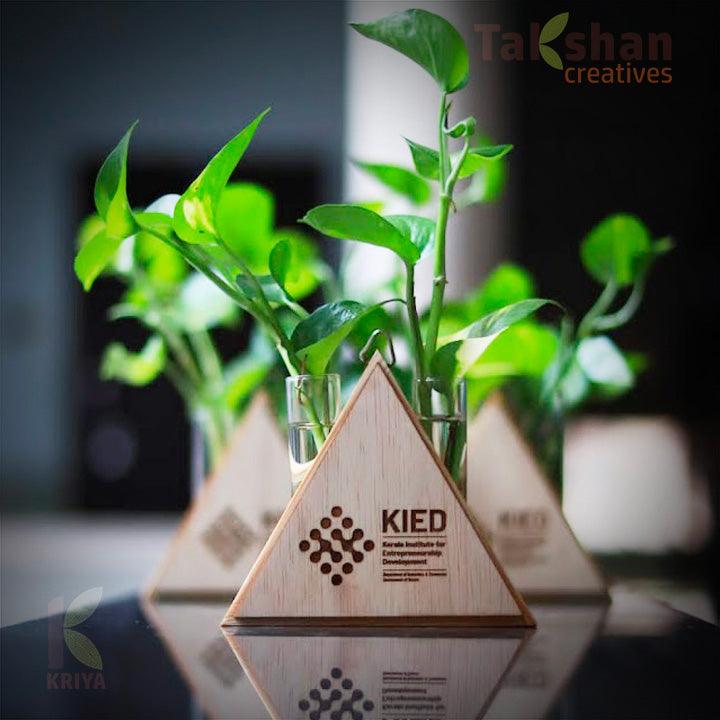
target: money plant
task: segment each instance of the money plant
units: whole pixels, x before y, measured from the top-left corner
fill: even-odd
[[[188,417],[202,432],[208,461],[211,467],[218,460],[229,438],[229,434],[249,396],[266,378],[277,359],[264,334],[252,327],[248,348],[226,363],[219,352],[213,335],[217,327],[238,329],[244,318],[241,308],[198,271],[193,271],[176,251],[151,234],[141,231],[125,239],[110,257],[98,255],[89,243],[98,244],[106,230],[105,221],[95,213],[84,220],[78,233],[75,269],[87,292],[91,289],[98,275],[114,278],[124,288],[120,301],[109,309],[108,316],[112,321],[135,320],[147,330],[148,337],[142,349],[132,350],[117,341],[105,347],[100,363],[100,377],[141,388],[163,374],[183,398]],[[274,198],[267,189],[252,183],[231,183],[225,190],[242,210],[257,244],[287,236],[289,231],[273,229]],[[151,204],[142,212],[172,215],[179,195],[166,195]],[[302,246],[304,255],[317,261],[317,254],[309,241],[292,230],[291,234]],[[303,295],[315,289],[318,280],[309,273],[299,291]]]
[[[123,243],[139,234],[152,237],[172,248],[260,325],[274,344],[289,374],[325,374],[337,350],[349,335],[378,311],[382,303],[366,304],[342,298],[326,303],[309,312],[300,302],[298,290],[318,266],[293,236],[270,238],[271,242],[258,242],[240,198],[227,191],[227,183],[269,110],[265,110],[223,147],[169,209],[150,207],[138,212],[129,205],[126,185],[128,149],[133,125],[103,163],[96,180],[95,204],[103,226],[81,249],[76,264],[80,278],[86,283],[108,264]],[[400,257],[405,271],[404,296],[387,301],[403,303],[416,378],[430,381],[420,399],[420,415],[430,415],[430,387],[450,397],[469,368],[500,333],[550,301],[531,297],[476,319],[450,336],[439,336],[446,284],[446,233],[449,214],[458,208],[454,198],[458,184],[470,179],[509,153],[511,145],[475,145],[476,123],[473,117],[450,121],[451,97],[467,84],[469,71],[468,51],[458,32],[442,17],[420,10],[408,10],[366,25],[352,24],[357,31],[404,54],[425,69],[438,84],[437,149],[407,141],[418,184],[436,183],[438,196],[435,219],[412,215],[383,215],[358,205],[324,205],[310,210],[301,221],[328,237],[363,242],[387,248]],[[421,326],[415,296],[415,265],[425,257],[432,258],[434,269],[432,299],[424,332]],[[318,423],[318,446],[328,430]]]
[[[413,214],[385,215],[368,206],[356,204],[325,204],[310,210],[302,221],[329,238],[361,242],[386,248],[400,259],[404,272],[404,308],[416,384],[416,408],[422,418],[432,418],[431,394],[436,391],[448,397],[448,408],[459,382],[496,337],[512,324],[527,317],[551,300],[528,298],[472,319],[468,324],[449,335],[440,335],[446,287],[447,226],[450,214],[473,198],[470,193],[478,187],[469,181],[476,174],[486,176],[488,166],[497,163],[513,149],[510,144],[488,145],[477,144],[476,121],[473,116],[451,120],[452,97],[467,85],[469,77],[469,59],[466,46],[457,30],[443,18],[423,10],[412,9],[388,16],[372,23],[351,25],[357,32],[404,55],[427,71],[438,86],[438,110],[436,118],[437,147],[427,147],[411,139],[406,139],[413,170],[364,162],[356,163],[390,187],[407,195],[417,204],[425,204],[435,187],[437,199],[433,218]],[[426,322],[422,324],[416,301],[415,267],[425,257],[433,262],[432,295]],[[464,448],[464,439],[448,437],[443,452],[446,465],[456,476]],[[454,198],[464,180],[468,186]]]

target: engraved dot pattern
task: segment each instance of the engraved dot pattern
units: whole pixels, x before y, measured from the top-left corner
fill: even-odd
[[[360,528],[354,527],[354,520],[348,516],[344,516],[342,507],[337,505],[331,508],[329,515],[321,518],[318,527],[312,528],[308,534],[309,539],[302,539],[298,545],[300,552],[306,553],[310,563],[319,564],[321,574],[330,576],[330,581],[333,586],[340,586],[343,582],[343,577],[352,574],[356,565],[363,562],[366,554],[374,550],[375,546],[374,540],[364,539],[364,531]]]
[[[324,717],[333,720],[365,720],[365,713],[371,713],[375,708],[375,703],[370,699],[366,697],[363,691],[354,686],[352,679],[345,677],[341,668],[335,667],[330,670],[329,677],[322,678],[316,687],[307,692],[307,698],[302,698],[298,703],[299,710],[311,720],[319,720]]]

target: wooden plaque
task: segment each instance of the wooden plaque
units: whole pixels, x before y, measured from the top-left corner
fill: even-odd
[[[204,714],[208,719],[258,720],[269,717],[262,701],[220,629],[219,624],[228,602],[191,602],[164,601],[158,602],[145,599],[141,603],[144,614],[158,634]]]
[[[207,480],[187,511],[160,566],[146,591],[152,597],[216,598],[230,600],[252,566],[266,540],[290,499],[290,475],[287,445],[272,414],[268,397],[262,392],[256,396],[242,421],[235,431],[217,469]]]
[[[505,575],[481,530],[477,526],[382,358],[376,352],[306,478],[288,506],[229,609],[223,624],[275,624],[464,625],[533,626],[530,612]]]
[[[278,719],[356,718],[361,719],[406,720],[410,719],[455,720],[462,718],[481,718],[518,654],[525,637],[511,636],[507,631],[495,630],[496,636],[470,637],[311,636],[255,635],[235,634],[228,630],[228,639],[271,716]],[[514,634],[532,632],[527,630],[514,630]]]
[[[497,555],[515,586],[528,598],[547,599],[570,597],[608,597],[602,576],[592,560],[583,550],[563,516],[558,498],[512,418],[500,392],[495,392],[485,403],[468,430],[468,474],[467,485],[468,505],[487,532]]]

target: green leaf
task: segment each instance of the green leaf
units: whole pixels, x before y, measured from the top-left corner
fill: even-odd
[[[246,182],[230,183],[221,194],[216,215],[218,233],[231,250],[242,259],[253,273],[267,274],[269,255],[274,244],[273,231],[275,220],[275,201],[271,192],[258,184]]]
[[[410,215],[391,215],[384,218],[394,226],[417,247],[420,253],[418,260],[420,260],[431,255],[434,249],[435,231],[435,222],[425,217]]]
[[[207,278],[196,271],[190,275],[183,284],[177,299],[175,316],[176,322],[179,326],[190,332],[195,332],[230,323],[237,315],[238,309],[236,304],[223,292]]]
[[[608,336],[596,336],[583,339],[578,345],[576,356],[577,362],[586,377],[594,383],[601,385],[608,385],[623,388],[630,388],[634,382],[634,375],[622,353]]]
[[[426,181],[412,172],[404,168],[392,165],[366,163],[354,160],[353,164],[371,175],[393,191],[408,199],[415,204],[425,204],[430,198],[430,187]]]
[[[473,299],[473,311],[476,316],[481,316],[518,302],[532,298],[536,292],[536,286],[534,280],[528,271],[515,263],[505,262],[498,265],[486,279],[477,294]]]
[[[123,239],[133,234],[137,228],[128,200],[126,191],[128,146],[131,135],[137,124],[137,120],[128,130],[118,144],[106,158],[97,175],[94,192],[95,203],[98,213],[105,222],[107,237],[118,239]]]
[[[420,258],[420,252],[410,239],[405,237],[393,224],[376,213],[359,206],[349,205],[322,205],[309,211],[300,221],[309,225],[320,232],[332,238],[357,241],[384,247],[393,251],[405,262],[414,263]]]
[[[442,91],[449,93],[459,90],[467,83],[469,71],[469,62],[468,53],[462,38],[452,25],[442,17],[420,9],[412,9],[390,15],[375,22],[366,24],[350,23],[353,28],[368,38],[378,41],[394,49],[410,58],[426,70],[436,81]]]
[[[74,269],[77,276],[82,283],[85,291],[90,290],[96,278],[112,260],[125,238],[108,236],[107,232],[103,229],[81,247],[74,261]]]
[[[440,340],[441,346],[435,353],[431,359],[430,367],[432,375],[439,378],[450,388],[466,374],[500,333],[515,323],[526,318],[541,307],[548,304],[558,304],[551,300],[533,298],[518,302],[493,312],[450,336]]]
[[[455,138],[464,137],[470,137],[474,134],[476,127],[476,121],[474,117],[470,116],[465,118],[457,123],[451,128],[444,131],[448,136]]]
[[[555,69],[562,70],[564,66],[562,60],[557,52],[549,46],[540,44],[539,47],[540,55],[546,63]]]
[[[439,152],[435,150],[405,138],[411,152],[412,157],[417,173],[423,177],[434,180],[439,179]]]
[[[319,284],[332,276],[332,270],[323,260],[313,242],[309,237],[298,230],[294,229],[281,228],[273,233],[273,239],[276,243],[282,241],[288,244],[290,250],[290,254],[284,286],[285,290],[292,298],[301,299],[313,292]]]
[[[103,588],[98,586],[85,591],[76,597],[70,604],[64,616],[63,625],[64,628],[71,628],[79,624],[87,619],[94,613],[102,598]]]
[[[455,195],[455,203],[459,211],[474,204],[485,202],[490,202],[499,198],[505,185],[506,171],[504,163],[487,163],[474,173],[468,186]]]
[[[563,407],[567,410],[578,407],[581,403],[585,401],[591,393],[592,386],[589,380],[582,370],[577,361],[577,357],[575,355],[571,361],[560,382],[560,396]]]
[[[139,353],[132,352],[120,343],[112,343],[105,349],[100,367],[100,377],[104,380],[114,380],[136,386],[146,385],[153,381],[163,370],[166,358],[165,346],[161,337],[153,334]]]
[[[550,42],[557,38],[563,31],[567,25],[569,17],[569,12],[564,12],[552,17],[543,27],[540,33],[539,40],[541,44]]]
[[[488,276],[478,289],[461,300],[445,303],[441,320],[441,336],[455,332],[479,317],[519,301],[529,299],[536,295],[535,283],[531,275],[521,266],[507,262],[498,265]]]
[[[262,291],[269,303],[273,306],[287,305],[292,302],[285,291],[277,282],[274,277],[267,275],[256,275],[255,278],[261,286]],[[255,285],[249,277],[241,274],[235,278],[235,282],[238,287],[246,297],[253,301],[259,300],[260,296]]]
[[[101,656],[97,648],[91,640],[83,634],[77,631],[66,628],[63,632],[66,645],[74,657],[86,666],[99,670],[103,668]]]
[[[223,191],[235,168],[242,157],[254,135],[260,122],[269,111],[269,107],[258,116],[216,154],[201,173],[180,198],[175,209],[173,227],[178,236],[188,243],[207,243],[213,241],[218,232],[216,217],[216,212]]]
[[[134,250],[135,261],[141,265],[146,273],[153,280],[163,285],[174,285],[188,275],[188,267],[180,253],[151,233],[141,230],[135,235]],[[176,194],[167,194],[157,199],[147,207],[144,213],[140,213],[136,217],[141,225],[152,227],[168,238],[172,230],[172,218],[176,204],[180,197]]]
[[[75,243],[75,247],[79,250],[101,231],[105,229],[105,223],[99,215],[95,214],[91,214],[83,219],[80,224],[76,233]]]
[[[479,170],[486,167],[488,163],[501,159],[513,149],[513,145],[506,144],[501,145],[477,148],[470,149],[467,154],[459,171],[458,178],[463,179],[472,175]]]
[[[378,305],[369,307],[353,301],[342,301],[323,305],[296,326],[291,336],[291,342],[300,359],[306,363],[307,373],[319,375],[324,373],[332,356],[353,328],[361,319],[377,309]]]
[[[269,261],[269,268],[272,276],[280,287],[284,290],[288,272],[290,267],[292,252],[289,243],[285,240],[280,239],[274,246],[270,254]]]
[[[594,227],[582,241],[580,252],[584,267],[594,279],[603,284],[613,281],[620,287],[633,284],[645,269],[647,256],[652,250],[650,233],[644,224],[634,215],[620,213],[608,217]]]
[[[494,161],[501,159],[513,149],[513,145],[506,144],[473,148],[468,151],[458,174],[458,179],[464,179],[485,168]],[[436,181],[439,177],[439,153],[435,150],[406,139],[411,152],[414,164],[419,175]],[[457,163],[460,152],[452,153],[452,161]]]
[[[175,285],[188,275],[188,266],[180,254],[157,237],[145,232],[140,232],[135,237],[134,250],[136,259],[143,267],[147,275],[154,281],[160,284]]]
[[[558,347],[558,336],[551,328],[532,321],[521,321],[505,330],[482,355],[468,372],[468,377],[487,377],[493,373],[493,368],[503,368],[502,374],[508,374],[541,377],[555,357]]]

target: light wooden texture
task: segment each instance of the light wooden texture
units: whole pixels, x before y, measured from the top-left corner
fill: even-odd
[[[226,602],[192,603],[167,601],[159,602],[143,599],[141,605],[145,616],[155,629],[206,717],[212,720],[228,719],[239,720],[261,720],[269,716],[263,703],[219,627],[219,623],[227,606]]]
[[[376,352],[309,473],[286,510],[227,613],[224,624],[295,624],[303,622],[347,624],[463,624],[529,626],[534,622],[522,598],[513,589],[430,444],[382,358]],[[415,531],[409,523],[415,509]],[[403,512],[409,524],[403,527]]]
[[[566,603],[561,606],[537,605],[533,608],[539,627],[529,638],[501,685],[485,715],[486,720],[543,719],[550,712],[583,659],[585,653],[601,630],[607,609],[605,604],[589,604],[571,605]]]
[[[560,598],[568,596],[607,596],[606,587],[602,577],[592,560],[582,549],[563,516],[557,497],[513,420],[500,393],[496,392],[485,403],[468,430],[468,478],[467,483],[468,505],[488,533],[496,553],[515,586],[528,598]]]
[[[489,637],[309,637],[245,635],[229,634],[228,639],[273,718],[329,718],[340,712],[342,718],[386,719],[419,718],[438,720],[482,717],[525,639],[505,636]]]
[[[199,597],[231,599],[254,562],[271,531],[290,499],[290,475],[287,445],[278,428],[271,411],[268,396],[259,392],[234,433],[217,469],[209,478],[189,508],[167,552],[146,592],[155,597]]]

